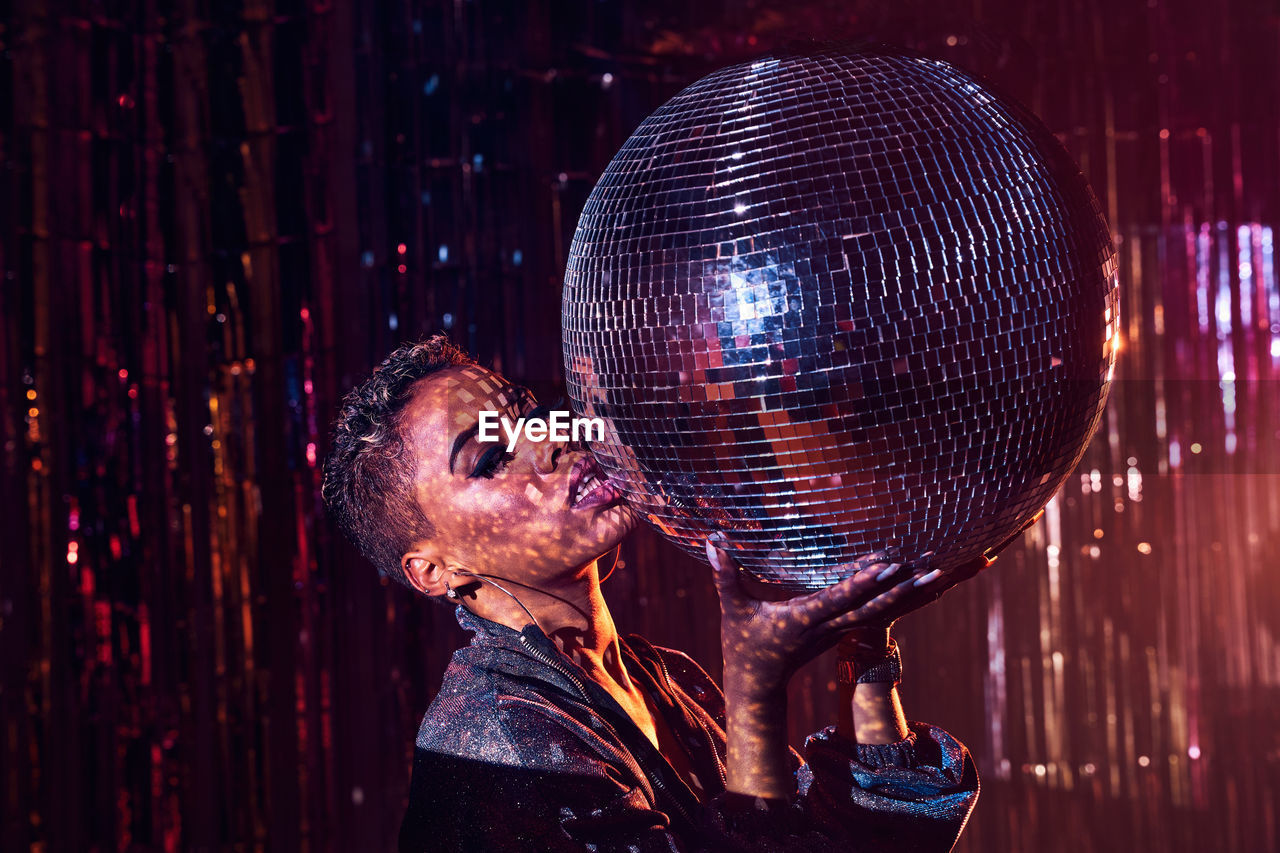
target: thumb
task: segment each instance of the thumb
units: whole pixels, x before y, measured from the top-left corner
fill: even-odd
[[[706,543],[706,550],[708,558],[713,570],[713,579],[722,603],[727,602],[735,602],[741,598],[743,594],[740,576],[737,564],[727,552],[713,539],[708,539]]]

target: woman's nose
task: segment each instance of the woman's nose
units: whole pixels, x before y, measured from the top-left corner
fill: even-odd
[[[556,470],[556,466],[561,454],[568,449],[567,445],[572,442],[557,441],[549,439],[536,444],[534,463],[535,470],[542,475],[550,474]]]

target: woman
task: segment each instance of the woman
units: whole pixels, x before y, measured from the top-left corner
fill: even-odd
[[[780,602],[754,598],[730,557],[712,541],[707,546],[721,603],[725,693],[689,657],[634,637],[619,638],[601,591],[597,563],[632,529],[633,518],[589,454],[574,445],[521,438],[515,447],[478,440],[480,412],[493,411],[509,419],[535,415],[533,398],[436,336],[400,348],[345,398],[325,468],[323,495],[334,520],[380,570],[436,601],[455,603],[459,624],[475,634],[470,645],[456,652],[418,734],[409,807],[401,831],[401,850],[950,850],[979,793],[976,772],[966,748],[937,727],[905,722],[896,690],[898,663],[887,625],[966,575],[912,574],[876,556],[862,560],[857,574],[827,590]],[[807,739],[803,760],[785,741],[786,681],[801,664],[840,642],[843,718]]]

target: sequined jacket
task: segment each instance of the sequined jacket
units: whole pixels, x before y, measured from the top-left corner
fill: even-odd
[[[791,803],[779,801],[764,811],[742,805],[724,791],[725,725],[723,696],[717,685],[689,656],[628,635],[621,644],[628,673],[651,696],[707,790],[696,794],[613,699],[534,625],[519,632],[457,608],[458,623],[474,633],[471,643],[454,654],[440,691],[427,712],[417,738],[409,805],[400,832],[401,853],[428,851],[811,851],[832,850],[946,853],[952,847],[979,795],[976,770],[967,748],[939,728],[913,722],[907,739],[887,745],[854,744],[830,727],[807,737],[802,756],[790,750],[797,785]]]

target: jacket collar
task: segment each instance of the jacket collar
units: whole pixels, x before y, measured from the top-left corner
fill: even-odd
[[[670,768],[666,758],[657,751],[619,704],[532,622],[520,631],[481,617],[459,604],[455,613],[458,623],[466,630],[474,632],[469,649],[471,653],[483,655],[490,667],[523,679],[533,678],[552,685],[586,702],[597,712],[610,718],[616,730],[623,732],[629,749],[643,756],[649,765],[660,764]],[[665,667],[657,650],[640,636],[630,635],[618,639],[631,676],[650,684],[650,696],[666,713],[684,716],[683,730],[700,725],[671,690]],[[673,795],[684,799],[684,809],[696,808],[698,797],[670,769],[670,785],[677,786],[680,792]],[[698,770],[710,780],[718,774],[710,771],[716,765],[705,765]],[[581,685],[571,683],[575,678]]]
[[[502,655],[491,659],[491,664],[527,677],[536,674],[544,680],[563,686],[571,681],[565,675],[565,669],[580,680],[589,680],[585,672],[532,622],[519,631],[475,614],[460,603],[455,609],[455,616],[462,629],[474,632],[469,647],[478,652],[493,653],[500,650],[517,654],[521,659],[537,661],[537,666],[531,672],[527,664],[516,666],[500,663]],[[547,660],[557,661],[559,665],[548,665]]]
[[[537,669],[544,679],[559,684],[566,680],[563,667],[585,682],[591,681],[585,671],[536,625],[531,623],[518,631],[510,627],[481,617],[459,603],[455,610],[455,616],[461,628],[474,633],[470,644],[472,648],[501,649],[512,651],[527,659],[537,660],[539,655],[529,649],[539,649],[542,658]],[[634,635],[620,636],[619,641],[624,658],[638,663],[645,660],[652,662],[654,668],[661,668],[660,657],[654,648],[644,639]],[[548,666],[545,661],[548,657],[560,664],[560,671],[554,666]],[[521,666],[521,674],[527,676],[533,674]]]
[[[459,603],[455,609],[455,616],[460,626],[466,630],[489,637],[498,638],[506,637],[517,642],[521,632],[499,623],[481,617]]]

